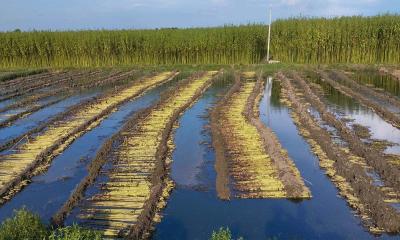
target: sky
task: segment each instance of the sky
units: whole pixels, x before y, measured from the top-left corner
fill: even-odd
[[[69,30],[92,29],[126,29],[134,28],[138,29],[149,28],[178,27],[183,28],[192,27],[220,26],[226,24],[242,24],[267,22],[267,9],[271,5],[273,13],[273,19],[301,16],[319,16],[330,17],[346,15],[362,15],[367,16],[385,13],[400,13],[400,0],[0,0],[0,31],[9,31],[18,28],[25,31],[30,30]]]

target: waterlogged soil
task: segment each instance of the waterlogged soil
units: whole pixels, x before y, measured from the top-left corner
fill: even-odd
[[[129,101],[121,106],[101,122],[101,124],[85,134],[72,143],[68,148],[54,159],[47,171],[33,178],[31,183],[9,201],[0,207],[0,222],[12,215],[13,209],[17,209],[24,206],[28,209],[38,214],[45,222],[49,222],[51,217],[62,207],[76,186],[88,173],[87,167],[90,162],[104,143],[110,136],[119,131],[129,117],[136,112],[149,106],[158,100],[162,92],[176,84],[180,78],[177,78],[154,89],[139,98]]]
[[[395,78],[395,77],[388,74],[379,73],[378,71],[357,71],[349,76],[358,83],[361,84],[371,87],[378,91],[385,92],[397,97],[400,98],[400,81],[396,79]]]
[[[229,227],[235,237],[242,237],[249,239],[375,239],[361,226],[359,218],[355,216],[344,200],[338,196],[338,191],[329,179],[319,167],[318,158],[312,153],[308,144],[300,135],[290,116],[290,111],[287,107],[280,104],[280,83],[269,79],[265,87],[265,92],[260,105],[260,116],[265,125],[271,128],[298,168],[313,196],[311,200],[293,201],[285,199],[233,199],[229,201],[220,200],[217,196],[215,185],[216,176],[214,168],[215,160],[215,153],[211,146],[211,135],[209,129],[209,119],[204,117],[217,100],[219,95],[227,91],[230,85],[214,86],[208,90],[200,100],[182,116],[179,122],[179,127],[176,131],[174,141],[176,147],[173,153],[173,162],[171,168],[171,176],[177,185],[171,195],[161,221],[156,228],[152,239],[208,239],[214,230],[224,227]],[[382,239],[391,238],[383,234]]]
[[[0,145],[1,145],[14,138],[23,134],[56,116],[56,115],[64,112],[70,107],[85,101],[99,94],[99,91],[92,91],[80,94],[70,97],[55,104],[49,106],[31,114],[26,117],[23,117],[14,122],[13,124],[0,129]]]
[[[383,141],[387,141],[388,145],[384,152],[388,154],[393,154],[400,155],[400,130],[384,120],[372,110],[359,103],[359,102],[337,90],[327,83],[323,81],[318,77],[312,76],[310,80],[318,85],[325,95],[324,99],[328,109],[332,113],[339,119],[344,119],[347,125],[351,127],[355,124],[368,128],[371,140],[372,139]]]

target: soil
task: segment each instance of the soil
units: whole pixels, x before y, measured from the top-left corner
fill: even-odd
[[[338,76],[333,72],[328,73],[323,71],[318,71],[319,74],[323,77],[324,81],[328,82],[330,85],[336,89],[344,94],[349,96],[357,100],[362,104],[372,109],[379,115],[384,119],[389,122],[394,126],[398,128],[400,128],[400,117],[387,109],[374,102],[370,100],[362,94],[358,92],[353,91],[352,89],[342,85],[338,83],[335,79],[341,78]]]
[[[94,124],[112,112],[117,106],[111,106],[106,109],[100,114],[93,118],[89,120],[84,124],[78,127],[67,136],[58,140],[54,142],[52,146],[48,148],[43,150],[40,155],[37,156],[34,162],[31,166],[27,166],[26,171],[15,177],[14,181],[4,185],[4,186],[0,191],[0,198],[7,199],[12,195],[17,193],[16,189],[19,190],[21,189],[20,184],[22,182],[27,181],[38,173],[36,170],[41,167],[46,166],[49,161],[54,157],[53,153],[57,151],[60,146],[65,147],[70,144],[78,137],[84,133]],[[84,103],[89,105],[97,103],[101,99],[114,94],[124,87],[124,85],[114,90],[115,91],[111,93],[105,94],[101,97],[95,98],[90,100]],[[78,106],[74,107],[67,113],[62,114],[63,117],[68,118],[72,114],[76,114],[80,110],[83,105],[81,104]],[[118,105],[120,105],[129,100],[138,96],[143,93],[138,93],[138,94],[127,99],[123,102],[119,102]],[[2,146],[12,146],[11,143],[17,141],[15,139]],[[58,122],[53,120],[52,123],[56,124]],[[24,138],[26,135],[20,137],[20,140]],[[57,117],[58,120],[62,117]],[[33,131],[37,131],[37,129]]]
[[[256,127],[262,138],[264,147],[267,153],[271,158],[279,173],[279,179],[284,183],[285,189],[289,198],[304,198],[305,195],[311,196],[309,189],[305,186],[295,165],[281,145],[275,134],[274,134],[270,128],[266,127],[259,117],[259,112],[257,107],[255,108],[256,103],[258,103],[263,93],[263,82],[261,78],[257,80],[257,84],[247,102],[246,108],[244,112],[250,122]]]
[[[348,143],[351,150],[354,154],[366,160],[367,164],[374,168],[380,176],[385,181],[385,185],[392,187],[397,191],[400,192],[400,173],[397,169],[393,169],[386,161],[381,161],[384,157],[382,153],[374,150],[365,145],[362,141],[352,130],[348,128],[346,124],[338,119],[331,113],[327,111],[327,107],[325,105],[315,93],[311,89],[305,80],[301,78],[299,74],[293,72],[292,74],[297,83],[305,94],[305,98],[310,102],[312,106],[316,108],[319,112],[323,120],[333,127],[337,129],[341,137]]]
[[[157,150],[157,163],[156,168],[151,177],[153,186],[151,194],[145,204],[144,209],[141,213],[136,224],[129,230],[128,239],[142,239],[148,237],[152,226],[155,214],[158,209],[157,205],[162,197],[164,190],[168,184],[168,164],[165,160],[168,154],[168,148],[167,143],[175,123],[182,112],[193,103],[196,99],[200,97],[214,79],[211,79],[206,85],[193,96],[191,101],[187,103],[184,107],[177,109],[167,126],[164,128],[160,144]],[[88,168],[89,174],[83,179],[74,192],[61,209],[53,216],[52,221],[54,225],[62,225],[66,216],[84,197],[85,190],[94,183],[102,167],[107,161],[111,161],[114,157],[112,154],[123,140],[122,132],[134,132],[138,122],[142,121],[155,109],[161,106],[162,102],[174,95],[184,83],[185,84],[192,79],[188,79],[180,82],[176,88],[169,91],[163,95],[158,103],[137,113],[130,119],[127,122],[119,132],[115,134],[109,139],[106,142],[98,152],[96,156]]]
[[[395,233],[400,231],[400,214],[392,207],[385,203],[385,196],[379,188],[373,185],[370,177],[366,175],[364,167],[351,161],[352,157],[350,153],[342,149],[332,141],[330,134],[316,123],[308,110],[309,104],[301,98],[308,96],[308,93],[300,94],[296,92],[292,83],[284,74],[278,72],[277,76],[282,81],[283,87],[283,96],[285,96],[289,105],[293,110],[294,117],[303,136],[307,138],[313,149],[320,159],[321,167],[325,168],[328,175],[339,189],[340,194],[347,199],[350,206],[358,211],[364,224],[373,232],[376,233],[383,231]]]

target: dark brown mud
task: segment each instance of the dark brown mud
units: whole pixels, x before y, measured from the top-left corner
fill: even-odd
[[[389,74],[391,75],[400,81],[400,70],[386,67],[380,67],[379,69],[379,73],[380,72],[384,74]]]
[[[12,86],[29,82],[33,80],[40,79],[51,75],[52,73],[47,70],[43,69],[43,70],[32,71],[28,74],[22,75],[18,73],[12,73],[8,75],[1,78],[0,83],[0,88],[4,88]]]
[[[354,160],[354,156],[337,145],[333,142],[329,133],[324,129],[314,120],[309,111],[309,105],[304,98],[309,94],[296,91],[291,80],[281,73],[276,74],[283,84],[282,93],[286,99],[286,102],[292,109],[293,118],[298,126],[303,136],[307,138],[314,151],[320,159],[320,166],[325,169],[327,174],[338,188],[342,196],[346,199],[350,206],[356,210],[360,216],[364,224],[368,227],[371,232],[378,233],[382,231],[396,233],[400,231],[400,214],[392,207],[385,203],[385,195],[380,189],[372,184],[372,180],[366,173],[363,165]]]
[[[354,91],[358,92],[364,95],[371,96],[373,96],[383,102],[386,102],[398,108],[400,108],[400,99],[386,92],[379,91],[375,91],[375,90],[369,87],[359,84],[348,76],[342,71],[338,70],[331,70],[334,74],[344,82],[348,86]]]
[[[389,122],[394,126],[398,128],[400,128],[400,117],[389,110],[381,106],[377,103],[370,100],[362,94],[351,89],[338,83],[335,79],[341,78],[338,76],[333,72],[329,72],[319,71],[317,72],[322,76],[324,80],[337,90],[348,96],[349,96],[355,99],[365,106],[370,108],[373,110],[380,116],[384,119]]]
[[[14,195],[24,186],[23,182],[28,182],[31,178],[39,173],[38,169],[48,166],[49,162],[56,156],[58,151],[71,144],[75,139],[83,134],[95,124],[112,112],[115,108],[128,101],[141,95],[149,89],[147,88],[137,94],[131,96],[115,105],[110,106],[94,117],[88,120],[83,124],[76,128],[69,134],[53,142],[51,146],[42,150],[33,163],[25,168],[25,171],[14,177],[14,180],[4,185],[4,187],[0,189],[0,197],[7,200]],[[59,120],[66,120],[72,115],[76,114],[85,106],[89,106],[98,103],[103,99],[113,95],[126,87],[127,86],[120,86],[113,91],[90,100],[84,103],[74,107],[56,118]],[[12,146],[12,142],[17,143],[27,137],[26,135],[20,137],[18,141],[15,139],[2,146],[3,148],[7,146]],[[169,78],[164,80],[163,82],[168,82],[178,74],[174,72]],[[57,121],[53,119],[52,124],[57,125]],[[43,131],[49,124],[45,126],[41,126]],[[40,129],[35,129],[30,132],[36,132]],[[136,81],[142,81],[141,79]],[[1,205],[4,201],[0,203]]]
[[[88,187],[94,183],[99,174],[101,169],[106,162],[111,162],[115,157],[113,153],[115,149],[119,146],[124,139],[123,132],[136,132],[137,123],[142,121],[155,109],[161,107],[163,102],[174,95],[179,92],[180,88],[197,76],[202,75],[196,74],[190,78],[180,82],[175,89],[170,90],[161,97],[159,102],[152,106],[137,113],[130,119],[127,122],[120,131],[115,134],[109,139],[106,142],[98,152],[96,156],[91,163],[88,169],[88,175],[83,179],[74,192],[64,205],[53,217],[52,221],[54,225],[62,225],[65,218],[69,213],[84,197],[85,192]],[[163,131],[160,144],[158,147],[156,155],[157,160],[155,170],[151,177],[152,186],[151,195],[145,204],[144,209],[139,216],[137,224],[131,227],[128,234],[128,239],[142,239],[148,236],[152,226],[154,217],[158,208],[157,206],[168,181],[167,164],[165,160],[168,154],[168,147],[167,143],[174,125],[181,113],[198,99],[212,82],[215,77],[205,85],[203,89],[197,91],[190,101],[184,106],[176,110],[174,114]]]
[[[78,72],[70,72],[58,74],[57,76],[53,77],[44,78],[43,81],[38,81],[19,88],[10,89],[2,94],[0,98],[0,101],[2,101],[25,95],[44,88],[62,84],[71,81],[75,78],[81,79],[87,77],[89,77],[95,74],[99,73],[99,71],[90,72],[84,71],[80,71]]]
[[[14,115],[8,118],[0,123],[0,128],[2,128],[10,125],[19,119],[27,116],[34,112],[38,111],[42,109],[58,103],[68,98],[70,95],[66,96],[65,96],[59,99],[54,100],[42,105],[36,106],[33,107],[27,110],[20,113]]]
[[[63,113],[58,115],[54,118],[47,122],[42,124],[39,126],[27,132],[22,135],[11,140],[1,145],[0,146],[0,152],[10,148],[24,139],[29,140],[29,137],[44,130],[48,126],[69,116],[76,114],[82,107],[90,105],[95,104],[96,100],[109,94],[113,94],[111,93],[120,89],[122,85],[116,88],[107,90],[99,97],[87,100],[77,105],[71,107]],[[134,76],[135,70],[123,73],[119,72],[111,74],[108,76],[102,78],[98,81],[92,81],[88,84],[80,87],[81,89],[86,87],[86,89],[98,86],[104,86],[112,84]],[[33,112],[36,109],[27,112],[28,114]],[[6,125],[3,122],[2,125]]]
[[[293,78],[295,82],[300,88],[308,102],[319,112],[322,119],[330,125],[337,129],[339,134],[349,145],[350,150],[356,155],[366,160],[366,163],[374,169],[385,182],[385,185],[394,189],[398,192],[400,192],[400,173],[397,169],[393,169],[391,165],[387,162],[381,160],[385,158],[381,152],[375,151],[376,150],[365,145],[361,139],[350,129],[349,129],[345,123],[337,119],[333,114],[328,111],[326,106],[314,92],[303,78],[297,73],[292,73]]]
[[[211,111],[210,114],[210,120],[212,139],[212,143],[216,156],[215,169],[217,173],[216,182],[216,189],[218,197],[223,200],[230,200],[231,194],[229,184],[229,169],[228,162],[226,158],[226,152],[224,140],[221,133],[219,129],[219,124],[218,120],[220,111],[229,100],[232,95],[240,89],[240,76],[236,75],[235,82],[230,89],[223,98],[221,98]]]
[[[311,198],[311,194],[309,190],[305,185],[296,167],[293,162],[289,157],[287,153],[283,148],[278,139],[271,129],[265,126],[265,125],[261,120],[259,116],[258,104],[264,92],[263,80],[260,76],[255,87],[247,102],[244,112],[250,123],[256,127],[263,141],[264,148],[266,152],[271,158],[278,171],[279,178],[283,183],[288,197],[294,199],[307,197]]]

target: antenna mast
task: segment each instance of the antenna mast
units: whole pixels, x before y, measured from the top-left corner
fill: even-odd
[[[267,61],[269,64],[270,60],[270,42],[271,32],[272,16],[272,8],[270,5],[269,14],[269,20],[268,33],[267,50]]]

